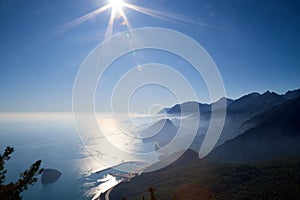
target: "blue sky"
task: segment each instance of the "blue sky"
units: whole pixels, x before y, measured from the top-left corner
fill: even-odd
[[[124,12],[128,18],[132,28],[137,28],[150,26],[167,28],[179,31],[191,37],[201,44],[211,56],[217,65],[223,78],[228,98],[237,98],[245,94],[256,91],[261,92],[268,90],[282,93],[292,89],[300,88],[300,24],[300,3],[296,1],[244,1],[234,0],[214,1],[191,0],[187,1],[179,0],[127,0],[128,3],[163,13],[174,18],[180,16],[186,20],[164,20],[152,17],[126,8]],[[72,90],[77,71],[84,59],[95,46],[99,44],[104,38],[111,10],[110,9],[70,29],[66,29],[69,22],[105,5],[108,1],[96,0],[12,0],[8,1],[2,0],[0,4],[0,25],[1,29],[0,46],[0,111],[71,111],[72,105]],[[107,105],[112,85],[124,71],[120,70],[117,63],[108,72],[108,76],[113,78],[107,86],[99,87],[99,95],[97,103]],[[156,52],[137,52],[142,54],[145,63],[152,60],[157,62],[176,65],[172,56],[166,54],[158,56]],[[209,98],[199,92],[206,86],[193,75],[193,70],[181,70],[195,86],[199,86],[198,96],[200,101],[209,102]],[[113,34],[127,30],[126,26],[122,25],[122,19],[116,19]],[[175,102],[172,96],[161,103],[167,106]],[[160,100],[150,96],[146,97],[149,104]],[[156,88],[157,95],[162,97],[164,92]],[[143,101],[142,95],[136,94],[138,100]],[[186,21],[201,22],[202,25],[191,23]],[[152,90],[145,88],[144,92],[148,94]],[[105,98],[101,99],[101,94],[105,94]],[[131,62],[126,62],[129,67]]]

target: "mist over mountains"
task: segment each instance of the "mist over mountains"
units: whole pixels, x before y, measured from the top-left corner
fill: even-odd
[[[141,136],[145,137],[143,140],[143,142],[159,142],[158,145],[158,147],[162,147],[169,143],[173,137],[175,137],[176,134],[178,129],[173,123],[170,119],[162,119],[160,120],[151,126],[151,127],[141,131]],[[157,133],[155,135],[151,137],[146,137],[148,136],[154,132],[155,133]]]
[[[252,127],[236,137],[217,147],[208,156],[228,161],[252,161],[269,160],[291,155],[300,154],[300,98],[298,98],[285,101],[279,105],[272,108],[260,114],[254,116],[243,124],[245,126]]]
[[[186,102],[182,104],[177,104],[170,108],[163,109],[160,113],[166,112],[168,119],[163,119],[142,131],[143,137],[152,132],[157,132],[154,136],[142,140],[145,142],[154,142],[162,147],[174,138],[179,127],[178,123],[171,123],[177,121],[179,116],[185,116],[185,120],[190,120],[190,123],[194,123],[193,118],[195,105],[199,108],[200,116],[200,122],[196,137],[190,148],[195,151],[198,152],[207,131],[212,112],[218,112],[219,106],[223,105],[224,101],[227,106],[225,122],[221,135],[214,150],[208,155],[215,158],[233,161],[249,161],[271,159],[282,156],[288,155],[292,153],[300,153],[300,129],[299,125],[300,119],[300,89],[280,95],[269,91],[262,94],[256,93],[251,93],[235,100],[223,98],[216,102],[211,104],[204,104],[196,102]],[[181,106],[184,106],[185,113],[181,113]],[[211,110],[214,105],[214,111]],[[157,131],[158,127],[162,128]],[[182,127],[188,129],[189,127]]]
[[[147,196],[147,189],[153,186],[156,190],[157,199],[177,199],[181,200],[188,199],[264,199],[298,199],[300,194],[300,178],[299,174],[300,158],[300,89],[281,95],[268,91],[262,94],[252,93],[235,100],[223,98],[219,101],[227,101],[227,110],[225,124],[219,140],[214,149],[204,159],[199,159],[198,152],[206,132],[211,114],[211,104],[203,104],[195,102],[188,102],[184,105],[199,106],[201,118],[196,138],[190,148],[175,162],[160,170],[143,174],[126,183],[121,184],[114,188],[111,197],[115,199],[125,198],[137,200]],[[169,108],[164,109],[169,119],[162,119],[142,133],[146,134],[160,127],[160,131],[148,139],[144,139],[144,142],[155,142],[159,144],[164,144],[172,139],[178,129],[178,124],[171,121],[178,120],[178,115],[182,115],[179,104]],[[185,120],[189,120],[193,123],[193,112],[191,108],[185,115]],[[162,161],[169,158],[163,157]]]

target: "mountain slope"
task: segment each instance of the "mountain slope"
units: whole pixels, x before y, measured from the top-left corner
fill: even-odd
[[[181,108],[184,108],[185,112],[184,114],[190,114],[196,112],[195,107],[198,107],[199,111],[202,112],[210,112],[211,106],[210,104],[204,104],[193,101],[189,101],[191,102],[186,102],[181,104],[177,104],[170,108],[165,108],[164,111],[166,111],[167,114],[181,114]]]
[[[182,157],[168,167],[154,172],[143,174],[135,178],[129,182],[125,182],[118,185],[113,189],[110,195],[110,199],[120,199],[141,200],[143,195],[147,200],[149,195],[147,191],[149,187],[154,187],[156,191],[156,196],[158,200],[172,200],[175,196],[175,200],[198,199],[208,200],[217,199],[223,200],[232,199],[297,199],[300,194],[300,179],[299,175],[300,165],[300,158],[296,157],[288,158],[276,161],[272,161],[260,163],[244,164],[223,163],[205,159],[200,160],[195,152],[188,150]]]
[[[179,200],[188,199],[219,199],[298,199],[300,195],[300,178],[299,174],[300,166],[300,101],[299,90],[288,92],[284,95],[278,95],[274,93],[267,92],[261,95],[257,93],[253,93],[245,96],[239,99],[228,103],[228,111],[225,126],[225,131],[223,130],[222,134],[224,138],[233,137],[219,145],[204,159],[199,160],[197,153],[190,150],[184,153],[182,157],[167,167],[158,171],[147,173],[135,178],[128,183],[123,183],[119,185],[112,191],[111,195],[112,199],[121,199],[122,197],[133,200],[141,199],[143,195],[148,196],[147,189],[153,186],[156,190],[157,199],[164,200],[175,199]]]
[[[283,94],[284,98],[285,98],[289,100],[294,99],[300,97],[300,89],[296,89],[298,90],[288,91],[284,96]]]
[[[177,132],[177,127],[173,124],[171,120],[167,119],[162,119],[157,122],[149,127],[141,131],[140,130],[140,135],[144,138],[143,141],[143,142],[150,143],[148,142],[153,142],[158,144],[158,146],[162,147],[169,143],[176,134]]]
[[[300,98],[287,101],[279,106],[264,112],[264,113],[256,116],[247,122],[255,125],[250,129],[231,140],[227,141],[213,150],[208,156],[228,161],[253,161],[273,159],[283,156],[294,154],[300,154],[300,125],[299,121],[300,117]]]
[[[210,104],[203,104],[196,102],[187,102],[182,104],[178,104],[170,108],[165,108],[165,111],[172,117],[173,113],[174,114],[178,115],[181,114],[180,106],[184,107],[187,112],[182,114],[188,114],[187,117],[194,112],[195,112],[195,108],[199,107],[200,113],[200,125],[194,142],[191,147],[192,150],[198,151],[201,145],[209,124],[211,116],[211,108],[213,105],[216,109],[216,113],[224,104],[225,100],[227,107],[225,123],[220,137],[217,143],[217,146],[222,145],[223,143],[236,137],[248,130],[255,127],[258,124],[252,122],[251,119],[286,102],[295,98],[300,97],[300,89],[297,90],[289,91],[282,95],[277,94],[273,92],[268,91],[262,94],[256,93],[252,93],[244,96],[236,100],[226,99],[228,98],[222,98],[218,101],[214,103]],[[191,118],[191,122],[193,121]]]
[[[248,95],[244,96],[239,99],[236,100],[228,106],[227,111],[228,112],[236,114],[247,114],[251,116],[252,116],[256,114],[261,113],[284,102],[286,99],[282,96],[272,92],[272,93],[268,91],[261,95],[257,93],[252,93]]]

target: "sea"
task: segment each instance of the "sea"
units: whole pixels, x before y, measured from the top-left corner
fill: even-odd
[[[139,162],[138,157],[135,161],[134,157],[129,160],[115,160],[115,162],[109,163],[101,162],[101,154],[97,154],[91,153],[82,139],[82,135],[78,134],[72,113],[31,113],[0,113],[0,152],[3,152],[6,146],[12,146],[15,150],[10,160],[5,163],[5,167],[8,171],[6,177],[6,183],[17,181],[20,173],[29,168],[32,163],[38,160],[42,160],[41,167],[59,170],[63,174],[56,182],[49,184],[41,184],[41,178],[32,186],[22,193],[23,200],[30,200],[77,199],[94,199],[98,196],[119,183],[124,179],[120,175],[130,172],[140,172],[143,167],[147,166],[147,162]],[[136,123],[142,125],[149,121],[145,118],[137,118]],[[130,146],[125,140],[126,146],[141,147],[136,143]],[[117,129],[107,127],[107,130],[116,131]],[[120,163],[115,167],[112,165]],[[114,137],[118,138],[117,133]],[[154,144],[153,146],[148,148],[154,148]],[[109,134],[114,132],[107,132]]]

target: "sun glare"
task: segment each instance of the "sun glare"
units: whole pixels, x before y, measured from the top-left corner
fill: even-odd
[[[178,23],[180,22],[193,24],[197,25],[204,26],[215,29],[215,27],[210,26],[198,20],[189,19],[173,13],[168,13],[164,11],[160,11],[147,8],[135,5],[129,3],[125,0],[106,0],[107,2],[106,4],[88,13],[69,22],[61,27],[57,30],[57,34],[61,34],[90,19],[97,15],[98,15],[108,10],[111,10],[111,12],[107,28],[106,29],[105,38],[111,36],[113,32],[114,22],[119,19],[119,25],[124,26],[124,25],[131,29],[131,25],[123,9],[126,8],[133,10],[146,15],[167,21],[172,22]],[[120,23],[121,18],[124,20]]]
[[[122,11],[123,4],[123,0],[109,0],[111,6],[113,10],[118,11]]]

